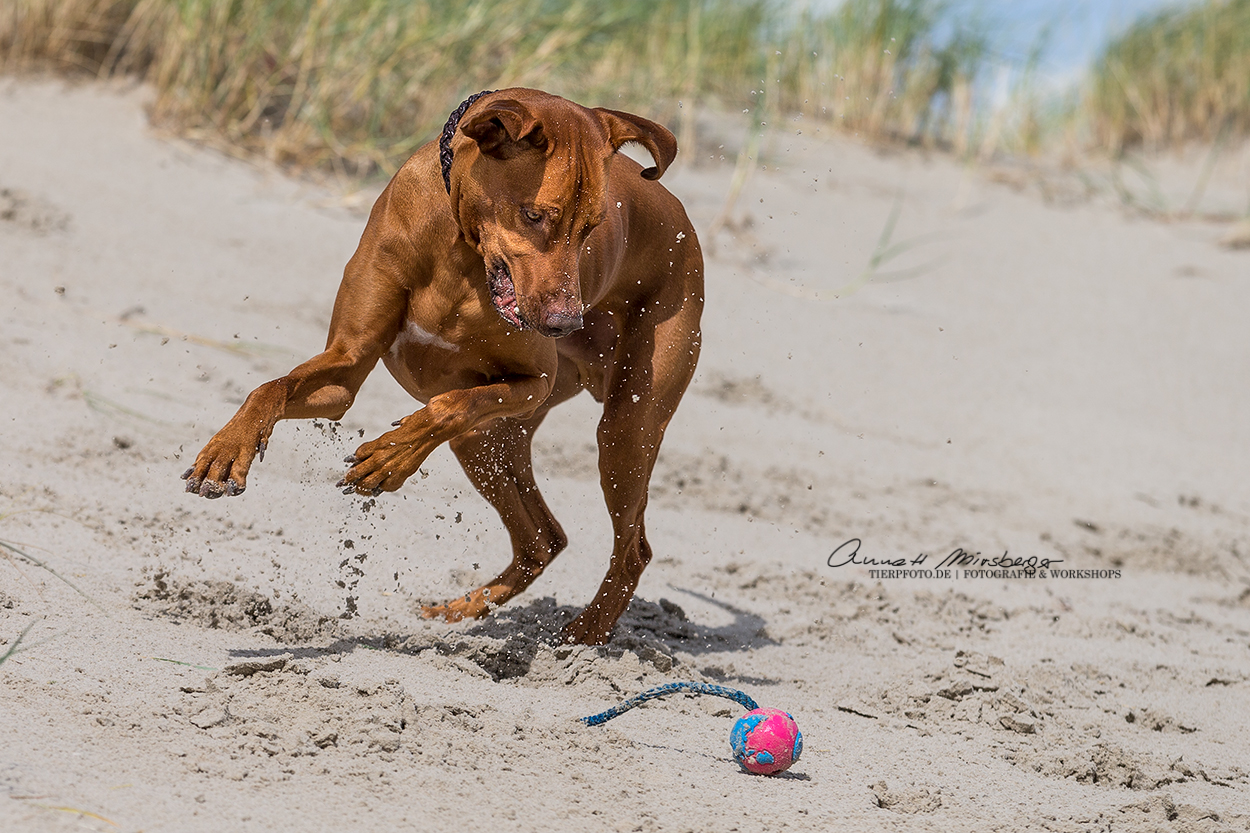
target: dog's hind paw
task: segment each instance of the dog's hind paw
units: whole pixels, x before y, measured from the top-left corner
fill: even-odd
[[[447,622],[452,623],[461,621],[465,619],[466,615],[463,611],[456,609],[450,604],[423,607],[420,612],[421,617],[428,619],[442,619]]]
[[[588,611],[584,612],[563,628],[561,632],[561,642],[565,644],[598,645],[604,645],[609,641],[615,622],[610,622],[605,628],[603,623],[595,617],[587,616]]]

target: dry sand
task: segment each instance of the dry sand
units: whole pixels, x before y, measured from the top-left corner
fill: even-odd
[[[446,830],[913,830],[1250,830],[1250,253],[1219,246],[1228,224],[1148,221],[1116,204],[1115,192],[1005,169],[992,176],[913,151],[885,153],[796,124],[774,137],[709,258],[704,359],[662,451],[647,519],[656,556],[611,644],[603,649],[554,647],[550,636],[591,597],[606,567],[610,535],[594,472],[595,404],[585,396],[553,412],[536,443],[541,483],[573,543],[537,584],[490,620],[454,626],[421,620],[414,610],[489,577],[508,557],[503,527],[442,449],[401,492],[366,501],[331,488],[361,432],[373,437],[415,406],[379,368],[342,424],[283,423],[243,497],[209,503],[181,493],[180,471],[253,387],[321,349],[336,283],[364,225],[357,200],[154,134],[145,121],[142,89],[0,81],[0,377],[4,400],[0,538],[52,567],[82,593],[8,549],[0,563],[0,640],[26,639],[0,669],[0,831]],[[802,760],[783,778],[745,776],[729,759],[727,736],[738,706],[711,698],[669,697],[593,729],[575,721],[648,687],[673,680],[719,681],[793,713],[807,740]],[[938,561],[953,550],[1060,561],[1056,568],[1113,571],[1117,578],[873,578],[866,566],[829,567],[830,553],[854,537],[864,558]],[[723,205],[740,131],[707,124],[691,164],[665,178],[704,230]],[[1250,181],[1245,156],[1227,159],[1204,196],[1214,210],[1245,211]],[[878,269],[903,280],[857,283],[894,208],[893,243],[908,243]]]

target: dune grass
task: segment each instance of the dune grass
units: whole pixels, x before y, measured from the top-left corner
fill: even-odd
[[[103,609],[98,602],[43,560],[32,555],[23,548],[30,549],[29,545],[5,539],[0,539],[0,557],[11,562],[23,562],[47,572],[72,589],[82,597],[101,610]],[[21,510],[17,512],[10,512],[0,515],[0,521],[24,512],[35,511],[48,511],[46,510]]]
[[[6,649],[0,656],[0,666],[12,657],[26,649],[22,647],[22,643],[39,620],[34,620],[29,623],[17,636],[9,641]]]
[[[25,562],[40,569],[44,570],[65,584],[85,599],[101,610],[104,610],[95,600],[67,578],[58,572],[46,562],[31,555],[19,547],[15,541],[0,540],[0,556],[11,560],[15,556]]]
[[[0,6],[0,67],[13,71],[46,68],[104,76],[137,75],[157,89],[154,118],[196,138],[219,142],[295,166],[330,168],[349,175],[389,172],[437,131],[453,106],[473,91],[515,85],[539,86],[589,104],[621,107],[677,123],[689,139],[694,105],[712,103],[766,117],[771,112],[817,119],[868,135],[926,142],[945,141],[971,124],[969,91],[986,56],[986,37],[957,17],[945,0],[849,0],[830,12],[801,12],[774,0],[159,0],[10,0]]]
[[[1138,145],[1152,150],[1188,141],[1217,142],[1228,136],[1250,136],[1250,0],[1208,0],[1196,5],[1167,10],[1141,20],[1106,48],[1094,65],[1083,111],[1095,141],[1115,152]]]

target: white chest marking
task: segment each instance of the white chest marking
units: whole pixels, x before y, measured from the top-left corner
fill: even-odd
[[[448,341],[436,334],[427,331],[411,321],[407,321],[405,327],[399,334],[391,345],[390,353],[397,355],[403,346],[413,343],[430,346],[450,352],[460,352],[460,347]]]

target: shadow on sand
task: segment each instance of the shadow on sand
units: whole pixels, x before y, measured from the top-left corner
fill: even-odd
[[[286,655],[294,659],[320,657],[351,652],[358,648],[414,654],[432,650],[444,656],[468,659],[497,681],[527,676],[542,648],[549,648],[559,663],[593,650],[601,658],[619,659],[628,652],[664,673],[675,667],[704,654],[737,652],[777,643],[766,632],[765,621],[760,616],[696,592],[674,587],[677,591],[688,594],[728,612],[733,618],[728,624],[712,627],[691,622],[679,605],[663,597],[657,602],[635,598],[619,621],[608,644],[594,648],[562,645],[559,631],[581,611],[573,605],[558,605],[551,596],[500,609],[485,619],[463,625],[450,625],[433,621],[408,633],[384,632],[342,636],[323,646],[288,645],[262,649],[236,649],[230,654],[241,659]],[[712,664],[701,673],[718,681],[755,685],[773,684],[773,680],[733,675]]]

